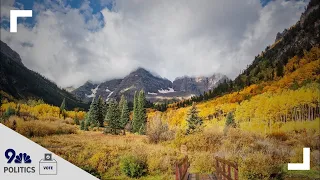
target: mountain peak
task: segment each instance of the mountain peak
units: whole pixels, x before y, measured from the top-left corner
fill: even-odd
[[[144,90],[147,95],[147,99],[151,101],[161,101],[165,99],[179,99],[203,93],[205,91],[212,89],[222,82],[223,80],[228,78],[226,76],[219,73],[216,73],[208,77],[204,76],[183,76],[182,78],[178,78],[173,82],[156,74],[149,71],[141,67],[139,67],[133,71],[122,79],[116,80],[112,80],[100,83],[100,85],[88,82],[74,91],[72,92],[80,99],[90,102],[90,100],[93,96],[98,95],[107,100],[111,98],[119,99],[124,94],[131,102],[136,91]]]
[[[138,67],[138,68],[130,73],[131,74],[151,74],[149,71],[141,67]]]

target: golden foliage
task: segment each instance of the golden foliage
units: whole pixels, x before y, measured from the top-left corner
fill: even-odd
[[[91,172],[101,179],[130,179],[120,172],[120,159],[125,156],[130,155],[145,159],[148,166],[148,176],[141,178],[146,180],[161,179],[168,180],[173,178],[174,163],[181,155],[179,151],[173,148],[159,144],[149,144],[146,137],[140,135],[128,134],[125,136],[105,135],[100,132],[86,131],[82,131],[77,134],[62,135],[58,135],[42,137],[34,137],[32,140],[47,148],[57,154],[76,165],[82,168],[91,170]]]
[[[27,121],[23,120],[23,119],[16,116],[11,116],[4,124],[10,128],[23,135],[27,137],[42,136],[54,135],[59,134],[72,134],[77,132],[77,127],[65,124],[59,121],[52,122],[35,120]]]
[[[18,104],[14,102],[9,102],[2,104],[0,111],[5,112],[9,107],[14,108],[16,112],[19,111],[19,115],[22,116],[29,116],[37,119],[44,120],[56,118],[60,118],[62,117],[60,113],[60,108],[58,107],[47,104],[42,103],[42,104],[31,105],[27,104]],[[76,117],[80,120],[84,119],[86,113],[83,111],[65,111],[66,117],[68,117],[73,119]]]
[[[320,47],[314,47],[308,52],[304,52],[304,56],[300,58],[296,56],[290,59],[285,68],[285,75],[280,79],[274,81],[264,82],[260,84],[253,84],[244,88],[240,91],[227,94],[208,101],[197,104],[200,117],[206,120],[219,121],[223,120],[227,113],[232,112],[236,112],[236,120],[241,121],[239,122],[256,120],[268,125],[270,131],[275,121],[285,122],[293,120],[298,120],[315,119],[317,116],[319,105],[319,85],[315,84],[295,90],[287,90],[292,87],[295,88],[307,83],[318,81],[320,80]],[[161,118],[169,123],[171,127],[179,126],[181,127],[185,127],[186,123],[185,121],[189,107],[185,107],[183,108],[169,108],[166,112],[162,113]],[[154,111],[147,115],[150,120],[154,115]]]

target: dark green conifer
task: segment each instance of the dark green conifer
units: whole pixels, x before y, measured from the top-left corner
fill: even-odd
[[[136,91],[134,95],[134,99],[133,110],[133,115],[132,128],[132,132],[136,133],[137,131],[138,133],[139,127],[138,123],[137,125],[138,121],[138,106],[137,108],[138,104],[138,92]]]
[[[110,99],[108,111],[106,116],[105,120],[108,124],[107,128],[111,131],[112,134],[118,134],[118,130],[120,129],[120,114],[118,106],[116,101],[112,99],[111,101]]]
[[[82,120],[80,123],[80,128],[81,130],[85,130],[85,120]]]
[[[226,122],[225,126],[228,127],[235,127],[235,122],[234,118],[233,113],[229,112],[226,118]]]
[[[61,104],[60,109],[60,115],[61,113],[64,119],[65,119],[66,114],[65,113],[65,105],[66,107],[65,102],[65,98],[64,98]]]
[[[138,107],[137,105],[138,113],[138,133],[141,134],[145,134],[146,128],[146,118],[147,120],[146,115],[146,108],[145,110],[146,101],[145,94],[143,90],[142,89],[139,93],[138,102]]]
[[[123,131],[125,135],[125,128],[127,124],[129,121],[130,116],[130,112],[129,110],[127,101],[123,95],[121,98],[121,100],[119,104],[119,109],[121,108],[120,123],[120,127]]]
[[[80,125],[79,118],[78,120],[77,113],[74,118],[74,122],[76,125]]]
[[[97,122],[98,122],[100,127],[103,127],[104,126],[103,122],[104,123],[105,114],[104,110],[105,111],[104,103],[101,97],[99,97],[95,107],[96,115],[95,117]]]
[[[201,126],[203,123],[202,119],[198,116],[198,111],[195,103],[193,103],[191,108],[188,113],[187,121],[188,125],[187,132],[185,133],[190,134],[192,134],[194,132],[199,131]]]

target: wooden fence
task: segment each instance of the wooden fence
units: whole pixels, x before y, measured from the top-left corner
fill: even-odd
[[[237,164],[233,163],[221,158],[217,157],[216,158],[216,176],[218,180],[238,180],[238,168]]]
[[[177,163],[176,164],[175,170],[176,178],[174,179],[179,180],[187,180],[189,175],[188,170],[190,164],[189,163],[187,155],[181,162]]]

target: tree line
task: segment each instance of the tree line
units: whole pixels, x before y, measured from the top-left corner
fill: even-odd
[[[88,112],[86,116],[84,121],[81,121],[80,126],[80,130],[89,130],[89,127],[93,128],[96,127],[105,127],[104,133],[119,134],[125,134],[126,131],[131,131],[132,133],[145,134],[146,130],[146,122],[147,118],[146,113],[146,104],[147,104],[144,91],[142,90],[139,92],[135,92],[134,98],[132,118],[132,121],[130,121],[130,112],[128,102],[124,95],[122,95],[120,101],[118,102],[114,98],[107,102],[104,102],[102,98],[94,99],[91,104]]]

